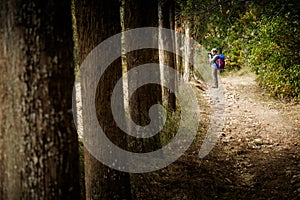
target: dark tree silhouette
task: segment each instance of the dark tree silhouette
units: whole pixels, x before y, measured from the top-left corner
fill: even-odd
[[[78,147],[77,136],[72,117],[72,90],[74,79],[73,49],[71,11],[71,4],[70,0],[63,1],[57,0],[42,1],[32,0],[28,1],[18,0],[0,0],[0,72],[1,76],[0,83],[0,199],[75,199],[79,196],[78,161]]]
[[[158,4],[157,0],[149,1],[130,0],[126,0],[124,6],[124,24],[125,30],[143,27],[158,27]],[[150,107],[155,104],[162,102],[162,91],[161,86],[148,84],[138,89],[130,98],[129,106],[132,119],[138,124],[144,126],[150,123],[149,112]],[[140,65],[148,63],[159,63],[159,59],[158,44],[157,40],[153,40],[153,49],[144,49],[136,51],[130,52],[126,55],[127,69],[128,70]],[[151,138],[144,139],[140,140],[135,140],[132,150],[136,152],[148,152],[152,151],[157,148],[161,147],[159,135],[158,133],[157,135]],[[134,76],[130,77],[128,84],[137,84],[141,75],[137,74]],[[149,76],[155,76],[156,80],[160,80],[160,72],[158,67],[157,69],[157,73],[149,74]],[[130,38],[125,38],[125,49],[127,44],[129,45]]]
[[[159,13],[158,11],[159,17],[159,22],[160,27],[168,29],[175,30],[175,14],[174,1],[172,0],[159,0]],[[159,55],[163,55],[163,59],[160,59],[160,62],[171,68],[176,69],[176,57],[174,53],[165,51]],[[173,111],[177,110],[176,109],[176,98],[174,93],[171,93],[168,89],[164,89],[164,98],[166,99],[168,108]],[[173,48],[173,52],[176,52],[175,47],[175,34],[169,34],[164,38],[160,38],[161,42],[161,45],[169,45]],[[163,74],[163,78],[170,83],[171,85],[172,83],[175,87],[176,81],[173,76],[172,78],[171,76],[172,75],[165,72]]]
[[[78,43],[79,64],[83,61],[90,51],[92,51],[96,46],[109,37],[121,32],[120,17],[120,6],[118,0],[103,0],[99,1],[95,0],[75,0],[75,10],[77,23],[78,37],[79,45]],[[84,157],[85,163],[85,175],[86,197],[88,199],[131,199],[130,189],[129,174],[114,170],[104,165],[96,159],[85,149]],[[122,75],[122,66],[121,59],[116,59],[109,67],[109,68],[100,79],[96,94],[96,106],[98,121],[107,136],[117,145],[125,148],[127,144],[125,134],[122,134],[122,131],[118,129],[111,113],[110,100],[113,89],[117,81]],[[88,104],[83,97],[82,101],[83,105],[83,131],[87,130],[89,126],[90,117],[85,111],[87,106],[94,106]],[[82,88],[86,88],[89,87],[88,83],[82,80],[81,83]]]

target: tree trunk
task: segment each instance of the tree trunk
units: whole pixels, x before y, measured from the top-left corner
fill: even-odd
[[[72,91],[74,79],[73,46],[71,16],[71,2],[55,0],[44,1],[6,0],[0,0],[0,72],[2,76],[0,80],[0,199],[76,199],[79,195],[78,164],[78,145],[77,136],[72,117]]]
[[[75,0],[75,10],[77,23],[78,37],[79,44],[78,45],[79,63],[81,64],[90,51],[92,51],[96,46],[109,37],[121,32],[120,15],[120,6],[118,0],[103,0],[99,1],[95,0]],[[129,174],[114,170],[104,165],[95,158],[85,149],[84,157],[85,163],[86,199],[131,199],[130,189]],[[122,148],[126,148],[126,137],[118,127],[114,121],[110,105],[111,94],[116,83],[122,75],[122,70],[121,59],[116,59],[109,67],[99,81],[96,93],[96,108],[98,120],[101,127],[109,139]],[[90,117],[85,111],[88,106],[82,97],[83,114],[83,127],[84,133],[89,127],[89,121]],[[87,77],[81,77],[81,88],[88,88],[89,86],[85,79]]]
[[[147,84],[137,89],[129,99],[129,106],[130,116],[135,123],[141,126],[145,126],[150,123],[149,112],[149,108],[153,105],[158,104],[162,104],[162,89],[160,85]],[[149,0],[145,1],[137,0],[125,0],[124,7],[124,26],[125,30],[143,27],[158,27],[158,4],[157,0]],[[154,39],[152,42],[154,49],[145,49],[133,51],[126,54],[127,71],[131,70],[140,65],[150,63],[154,63],[159,64],[158,41]],[[129,137],[128,139],[130,146],[130,151],[138,153],[151,152],[161,148],[161,134],[157,134],[149,138],[141,138]],[[134,199],[139,199],[138,194],[143,193],[143,190],[145,190],[145,185],[153,179],[153,173],[147,173],[145,174],[131,174],[131,180],[133,195]],[[139,83],[140,73],[136,73],[128,77],[129,94],[130,92],[130,86],[134,86]],[[159,82],[160,82],[160,68],[157,67],[154,73],[148,74]],[[131,39],[130,36],[124,38],[125,42],[125,48],[130,47],[130,41],[134,41],[134,34]],[[150,190],[153,188],[146,186]],[[154,115],[159,116],[158,112]]]
[[[184,66],[184,76],[183,74],[184,81],[190,81],[192,77],[192,70],[191,59],[193,59],[193,52],[192,47],[190,41],[190,32],[189,23],[186,23],[184,27],[185,27],[185,33],[184,50],[185,63]]]
[[[142,27],[158,27],[158,4],[157,0],[146,1],[134,0],[126,0],[124,6],[124,25],[125,29],[130,29]],[[149,113],[149,109],[153,104],[162,104],[162,89],[160,85],[148,84],[144,86],[139,88],[130,98],[129,106],[130,110],[131,117],[135,123],[139,125],[144,126],[150,123]],[[127,53],[126,57],[127,67],[127,71],[136,67],[143,64],[150,63],[159,63],[158,43],[156,39],[153,44],[154,49],[144,49],[131,52]],[[160,139],[159,140],[160,135],[156,133],[156,135],[150,138],[140,139],[131,138],[133,145],[131,150],[135,152],[150,152],[161,148]],[[140,74],[136,74],[130,77],[128,84],[136,84],[139,82]],[[160,70],[157,66],[157,73],[149,74],[149,76],[154,76],[156,80],[160,80]],[[125,49],[128,44],[129,38],[125,38]],[[156,116],[160,115],[158,112]]]
[[[159,0],[159,25],[160,27],[168,29],[175,30],[175,14],[174,1],[172,0]],[[165,65],[174,69],[176,69],[176,57],[174,53],[175,53],[175,34],[170,34],[168,35],[160,36],[160,46],[163,48],[164,45],[170,45],[173,50],[173,52],[168,52],[166,51],[160,52],[160,63],[161,63]],[[169,89],[165,88],[163,91],[164,96],[163,99],[166,99],[167,103],[166,103],[169,110],[174,111],[176,110],[176,99],[175,94],[170,91]],[[171,77],[171,75],[166,72],[162,73],[162,79],[171,84],[175,86],[176,82],[175,77]],[[165,37],[167,38],[162,38]]]
[[[182,34],[179,30],[182,28],[176,27],[176,26],[175,24],[175,29],[177,30],[175,35],[176,47],[176,68],[178,72],[182,75],[183,75],[183,67],[182,60],[183,62],[182,55],[182,49],[183,45],[182,38]]]

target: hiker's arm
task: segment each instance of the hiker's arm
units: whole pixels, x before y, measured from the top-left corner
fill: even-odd
[[[219,55],[216,55],[212,57],[210,54],[210,61],[211,63],[215,63],[219,57]]]

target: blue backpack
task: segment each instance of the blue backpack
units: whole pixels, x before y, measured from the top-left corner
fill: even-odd
[[[217,63],[218,65],[218,69],[223,70],[224,70],[225,64],[225,56],[223,54],[219,54],[219,58]]]

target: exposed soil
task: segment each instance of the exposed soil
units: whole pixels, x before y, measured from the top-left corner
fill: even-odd
[[[273,99],[262,92],[251,75],[224,77],[222,81],[226,89],[226,120],[222,134],[214,148],[209,155],[202,159],[199,158],[198,153],[209,121],[210,107],[205,108],[201,115],[199,133],[195,142],[183,156],[170,166],[158,171],[146,174],[132,175],[133,181],[139,184],[133,186],[134,199],[300,199],[300,104],[295,102],[286,102]],[[210,102],[205,93],[200,101]]]
[[[184,155],[180,157],[177,161],[165,168],[155,172],[142,174],[131,174],[132,182],[132,192],[135,199],[300,199],[300,104],[296,102],[285,102],[268,97],[257,85],[251,75],[245,76],[230,76],[222,79],[225,88],[226,106],[226,122],[218,142],[208,156],[200,159],[198,154],[208,126],[211,112],[211,106],[212,102],[206,93],[198,89],[199,102],[202,107],[200,120],[199,133],[193,144]],[[79,128],[82,133],[81,119],[79,119]],[[77,103],[81,104],[78,98]],[[79,108],[79,118],[81,113]]]

